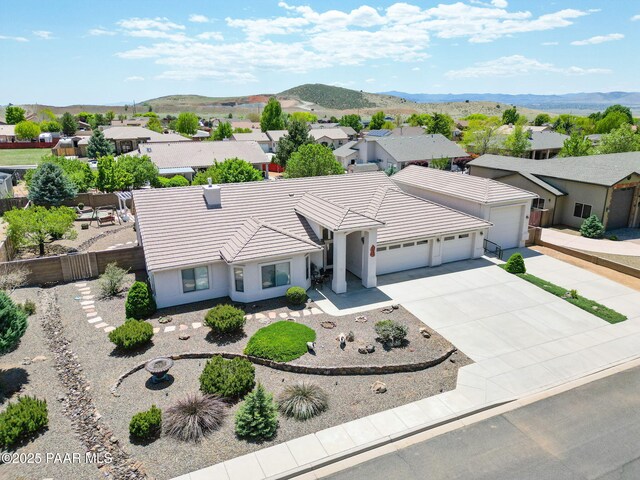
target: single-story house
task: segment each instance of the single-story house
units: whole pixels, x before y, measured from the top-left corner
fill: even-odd
[[[270,144],[269,151],[273,153],[277,153],[277,146],[279,141],[283,136],[288,134],[288,130],[270,130],[266,132],[266,133],[270,140]]]
[[[359,150],[353,148],[358,142],[354,140],[346,143],[333,151],[335,157],[337,161],[341,163],[345,169],[350,165],[354,165],[358,163],[357,161],[359,152]]]
[[[413,127],[411,126],[401,126],[396,128],[391,131],[390,136],[417,136],[425,134],[426,132],[424,127],[418,126]]]
[[[232,158],[240,158],[250,163],[257,169],[263,172],[268,172],[269,159],[257,142],[247,141],[238,142],[226,141],[208,141],[204,142],[160,142],[140,144],[136,150],[127,153],[127,155],[147,155],[159,169],[163,176],[172,176],[178,174],[184,175],[188,180],[192,180],[194,172],[207,169],[216,161],[220,162]],[[175,169],[183,169],[181,172]]]
[[[260,131],[261,127],[260,122],[242,121],[235,121],[233,120],[229,122],[234,130],[237,129],[248,129]]]
[[[341,146],[350,139],[343,129],[339,128],[322,128],[320,129],[313,129],[309,130],[309,135],[313,137],[317,143],[335,149]]]
[[[639,206],[640,202],[640,152],[628,152],[624,153],[547,159],[533,162],[527,159],[495,155],[483,155],[467,164],[471,175],[494,179],[535,193],[540,197],[533,202],[534,208],[543,211],[541,226],[547,226],[560,224],[578,228],[586,218],[593,214],[599,218],[608,230],[626,227],[636,228],[640,226]]]
[[[529,218],[533,199],[537,198],[536,194],[512,186],[504,183],[486,178],[476,177],[466,174],[411,165],[391,176],[391,179],[405,192],[458,210],[488,221],[493,224],[485,238],[503,249],[524,247],[528,236]]]
[[[540,131],[531,129],[538,127],[525,127],[525,130],[528,135],[528,139],[531,144],[524,157],[536,160],[543,159],[553,158],[557,156],[564,145],[564,141],[570,137],[566,135],[547,130]],[[501,133],[498,137],[501,144],[506,140],[507,136]],[[512,127],[505,125],[502,127]]]
[[[552,129],[550,125],[535,126],[536,125],[524,125],[523,129],[527,131],[537,133],[542,132],[551,131]],[[496,134],[508,135],[514,132],[515,126],[512,124],[507,124],[501,126],[496,129]],[[468,127],[468,121],[467,124]]]
[[[338,128],[344,131],[347,135],[349,140],[353,140],[357,138],[358,136],[358,132],[356,132],[356,130],[349,126],[340,126],[339,124]]]
[[[365,138],[366,137],[385,137],[391,135],[392,130],[386,129],[379,129],[375,130],[371,130],[364,133]]]
[[[192,140],[199,141],[201,141],[207,139],[211,136],[210,132],[203,130],[198,129],[194,135],[191,136]]]
[[[158,142],[190,142],[190,139],[181,135],[174,133],[159,133],[143,127],[130,126],[110,127],[103,130],[104,137],[114,143],[115,151],[117,155],[126,153],[137,149],[139,144]],[[87,156],[86,146],[88,145],[89,137],[86,137],[77,144],[81,148],[80,156]]]
[[[12,143],[16,142],[15,129],[15,125],[8,125],[0,125],[0,143]]]
[[[110,124],[112,127],[119,126],[133,126],[146,127],[151,117],[140,117],[135,117],[131,119],[119,120],[112,120]]]
[[[133,191],[138,240],[143,249],[151,286],[159,308],[228,296],[235,302],[250,302],[282,296],[290,286],[310,287],[313,274],[322,268],[331,274],[331,289],[337,293],[347,292],[347,272],[360,279],[364,287],[371,288],[377,286],[377,275],[478,257],[483,254],[483,241],[491,224],[484,220],[403,192],[384,172],[363,173],[281,180],[277,182],[256,182]]]
[[[256,131],[249,133],[234,133],[231,138],[234,141],[247,141],[256,142],[262,149],[266,153],[270,152],[271,150],[272,141],[269,136],[265,133],[260,131]]]

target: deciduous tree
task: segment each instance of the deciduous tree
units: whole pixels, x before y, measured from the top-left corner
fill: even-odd
[[[8,125],[15,125],[25,120],[25,110],[17,106],[11,105],[5,108],[5,119]]]
[[[445,114],[438,113],[434,113],[431,118],[431,122],[428,122],[426,132],[432,134],[441,134],[447,138],[451,139],[454,121],[449,115]]]
[[[293,120],[289,124],[288,129],[288,133],[281,137],[278,142],[275,162],[285,168],[289,159],[293,153],[297,151],[300,147],[304,145],[316,143],[314,138],[309,133],[309,127],[306,123]]]
[[[491,117],[484,120],[470,120],[468,128],[464,132],[462,142],[466,149],[477,154],[482,155],[496,151],[498,146],[498,135],[497,131],[500,126],[500,119],[497,117]]]
[[[77,130],[78,126],[76,119],[69,112],[65,112],[62,116],[61,121],[62,128],[62,132],[67,136],[73,136]]]
[[[591,140],[584,136],[581,132],[574,131],[569,138],[565,140],[562,148],[558,156],[561,157],[573,157],[590,155],[593,149]]]
[[[175,129],[180,133],[184,135],[194,135],[197,131],[199,123],[198,118],[194,113],[188,112],[183,112],[178,115],[176,122]]]
[[[534,125],[537,126],[541,126],[550,122],[551,120],[550,114],[542,113],[536,116],[534,120]]]
[[[27,246],[38,246],[40,256],[45,255],[45,244],[59,239],[75,237],[76,231],[72,228],[77,214],[73,209],[66,207],[58,207],[46,208],[42,206],[33,206],[26,209],[15,209],[5,212],[3,217],[8,226],[8,235],[11,239],[14,246],[18,247]]]
[[[369,127],[370,130],[377,130],[381,129],[385,121],[385,115],[383,111],[379,111],[373,115],[370,122]]]
[[[625,124],[607,134],[603,134],[599,144],[594,153],[605,154],[619,153],[633,151],[640,151],[640,136],[631,129],[631,126]]]
[[[218,141],[223,140],[229,138],[233,135],[233,130],[231,124],[228,122],[220,122],[214,132],[213,131],[212,139]]]
[[[271,97],[265,107],[260,118],[260,124],[262,132],[265,132],[269,130],[284,130],[284,122],[281,105],[275,97]]]
[[[213,183],[217,184],[226,183],[233,183],[259,181],[263,179],[263,174],[246,161],[238,158],[231,158],[219,163],[217,162],[205,171],[197,174],[194,178],[193,185],[204,185],[208,183],[208,178],[211,178]]]
[[[288,178],[311,177],[316,176],[344,174],[344,167],[336,159],[331,149],[322,145],[316,144],[302,145],[296,152],[292,154],[287,164],[284,176]]]
[[[18,139],[23,140],[29,140],[37,138],[41,132],[39,125],[33,122],[24,120],[15,125],[15,134]]]
[[[531,147],[531,142],[529,141],[527,132],[520,125],[516,125],[512,133],[508,135],[504,142],[504,146],[509,152],[511,156],[518,157],[522,157]]]
[[[518,121],[520,116],[517,111],[517,109],[514,105],[512,108],[507,109],[503,112],[502,119],[502,124],[505,125],[516,125]]]
[[[360,132],[363,127],[360,116],[356,114],[348,114],[342,116],[339,121],[339,125],[342,126],[349,127],[353,128],[356,132]]]

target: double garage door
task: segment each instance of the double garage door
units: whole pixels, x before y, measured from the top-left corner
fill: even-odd
[[[503,249],[506,249],[519,247],[521,236],[520,226],[522,214],[522,205],[515,205],[517,206],[491,207],[490,216],[488,220],[494,224],[489,230],[487,238],[498,245]]]

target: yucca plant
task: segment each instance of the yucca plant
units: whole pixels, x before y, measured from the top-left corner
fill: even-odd
[[[286,387],[278,398],[279,410],[288,417],[292,417],[298,420],[307,420],[319,414],[328,408],[328,397],[325,391],[317,385],[303,381]]]
[[[198,393],[188,394],[166,410],[164,417],[164,433],[179,440],[197,442],[212,431],[218,429],[222,424],[227,411],[226,405],[219,397],[212,395],[205,395]]]

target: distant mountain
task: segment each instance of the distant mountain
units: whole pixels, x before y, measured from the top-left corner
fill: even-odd
[[[288,98],[293,98],[302,101],[318,105],[326,108],[339,110],[376,107],[378,103],[367,97],[371,95],[360,91],[322,84],[305,84],[281,92],[277,97]]]
[[[530,108],[550,110],[557,109],[565,109],[598,110],[609,105],[618,103],[631,107],[640,107],[640,92],[605,92],[575,93],[556,95],[518,94],[514,95],[508,94],[474,93],[452,94],[415,94],[397,91],[388,91],[381,94],[395,96],[419,103],[463,102],[468,101],[488,101],[522,106]]]

